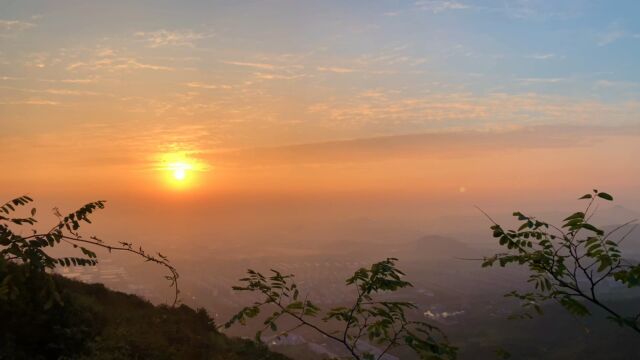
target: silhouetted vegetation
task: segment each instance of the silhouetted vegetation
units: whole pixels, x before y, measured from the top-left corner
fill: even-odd
[[[184,305],[173,307],[163,305],[155,306],[139,297],[109,290],[100,284],[85,284],[47,273],[28,274],[30,268],[0,259],[0,281],[5,282],[10,278],[13,288],[11,297],[1,296],[0,304],[0,359],[106,359],[242,359],[246,360],[263,359],[287,359],[283,356],[270,352],[266,347],[249,340],[230,338],[218,332],[213,321],[203,309],[196,311]],[[47,307],[47,298],[42,296],[42,290],[49,284],[55,286],[60,300]]]
[[[269,277],[255,271],[248,270],[249,276],[240,280],[245,285],[233,287],[235,290],[254,292],[260,295],[261,299],[250,306],[245,307],[228,322],[224,326],[228,327],[237,322],[245,324],[247,319],[257,317],[263,308],[270,308],[274,311],[263,322],[264,328],[256,333],[256,341],[260,341],[263,331],[270,330],[280,336],[305,326],[342,345],[354,359],[380,359],[391,350],[397,347],[404,346],[411,348],[421,359],[455,359],[456,349],[448,344],[444,335],[438,328],[422,321],[413,321],[408,319],[406,312],[417,307],[410,302],[378,300],[375,296],[387,292],[394,292],[400,289],[412,286],[409,282],[402,280],[403,273],[395,267],[396,259],[390,258],[374,264],[369,269],[363,268],[356,271],[353,276],[346,280],[346,285],[354,285],[357,291],[357,296],[352,306],[333,308],[324,313],[321,319],[325,323],[333,322],[322,327],[312,320],[321,314],[321,309],[305,296],[301,296],[298,286],[293,280],[294,275],[284,275],[274,269]],[[297,325],[278,333],[278,322],[283,316],[295,320]],[[365,339],[382,348],[377,354],[358,345]]]
[[[284,355],[271,352],[262,342],[264,333],[269,338],[284,336],[302,327],[336,343],[353,359],[378,360],[391,353],[397,356],[447,360],[469,354],[477,345],[473,339],[461,345],[461,350],[451,345],[443,332],[431,323],[412,320],[420,317],[413,302],[395,300],[397,291],[413,286],[396,266],[397,259],[389,258],[357,271],[344,282],[355,291],[354,300],[347,305],[323,310],[302,292],[292,276],[273,270],[268,276],[251,269],[235,290],[253,293],[260,297],[252,304],[245,307],[222,326],[227,328],[237,323],[244,324],[267,311],[255,336],[255,341],[230,338],[223,334],[204,309],[194,310],[178,303],[178,273],[163,254],[151,254],[124,241],[114,246],[95,237],[84,237],[78,232],[82,223],[91,223],[89,215],[104,207],[104,201],[90,203],[64,217],[55,209],[58,223],[45,233],[31,228],[37,224],[35,208],[28,210],[28,216],[20,217],[16,215],[34,200],[24,195],[0,206],[0,353],[0,359],[285,359]],[[606,231],[592,223],[597,201],[613,201],[612,195],[595,190],[580,198],[589,201],[584,209],[565,218],[559,227],[519,212],[512,213],[521,224],[517,229],[506,229],[491,219],[493,235],[505,251],[483,259],[483,267],[515,265],[526,267],[533,289],[527,292],[513,291],[506,295],[518,299],[527,311],[516,317],[532,318],[534,312],[559,311],[552,306],[544,306],[547,301],[557,302],[572,315],[604,315],[626,329],[640,333],[640,313],[634,313],[633,301],[607,298],[598,289],[607,282],[630,288],[640,286],[640,265],[623,258],[620,244],[634,228],[634,220]],[[132,253],[169,270],[167,277],[176,292],[172,305],[156,306],[136,296],[112,291],[99,284],[88,285],[53,274],[55,267],[94,266],[98,263],[95,247]],[[520,354],[527,350],[529,327],[507,335],[504,323],[495,322],[483,337]],[[553,339],[563,343],[564,354],[585,354],[584,340],[574,347],[565,345],[582,335],[557,333]],[[81,252],[79,256],[54,257],[50,250],[58,245]],[[597,337],[605,344],[615,343],[621,337],[607,333]],[[599,332],[605,316],[594,316],[592,322]],[[476,328],[487,324],[468,318],[464,324]],[[618,348],[626,354],[636,354],[633,344]],[[509,352],[496,347],[495,356],[509,358]],[[468,337],[477,336],[478,330],[468,331]],[[533,326],[531,331],[540,332],[539,326]],[[539,356],[549,355],[542,349]],[[551,341],[546,346],[557,346]]]
[[[179,295],[178,282],[179,274],[164,255],[147,253],[142,247],[135,248],[132,243],[120,241],[118,245],[113,245],[105,242],[95,236],[85,237],[78,232],[82,222],[91,224],[89,216],[98,209],[103,209],[106,201],[98,201],[89,203],[77,210],[65,216],[61,215],[58,209],[54,209],[54,213],[58,218],[58,223],[46,232],[40,232],[32,227],[38,222],[35,217],[37,211],[32,207],[27,217],[20,217],[15,214],[18,209],[32,203],[33,199],[28,196],[21,196],[6,203],[0,207],[0,257],[7,261],[23,264],[28,270],[27,277],[60,267],[79,266],[95,266],[98,258],[92,248],[104,248],[110,252],[119,251],[131,253],[141,257],[146,261],[161,265],[170,271],[166,278],[175,290],[173,306],[177,304]],[[55,258],[48,254],[47,250],[57,246],[66,246],[81,250],[82,256],[71,256],[59,258]],[[49,307],[55,302],[61,301],[52,282],[47,282],[43,290],[43,295],[48,299],[44,306]],[[10,277],[0,287],[0,295],[11,297],[13,289]],[[28,231],[31,235],[23,235],[25,225],[32,226]],[[16,225],[19,230],[12,229]]]
[[[30,209],[28,217],[15,217],[15,212],[33,201],[29,196],[21,196],[0,207],[0,304],[0,359],[247,359],[287,359],[281,355],[269,352],[266,347],[248,340],[232,339],[218,332],[213,321],[203,309],[196,311],[184,305],[176,307],[178,291],[177,286],[178,273],[162,254],[152,255],[123,241],[118,246],[110,245],[95,237],[85,238],[77,232],[82,222],[90,223],[89,214],[104,207],[104,201],[93,202],[64,217],[55,211],[59,218],[58,224],[44,234],[33,229],[27,235],[23,235],[25,225],[36,225],[36,209]],[[144,260],[162,265],[171,271],[167,278],[175,288],[175,298],[172,306],[156,306],[135,296],[112,291],[100,284],[90,285],[67,279],[49,272],[56,267],[81,266],[95,266],[98,260],[91,246],[104,248],[110,251],[124,251],[141,256]],[[46,251],[56,245],[68,245],[74,249],[79,249],[83,256],[55,258]]]
[[[519,299],[525,308],[542,313],[541,304],[547,301],[556,301],[573,315],[584,316],[592,314],[586,303],[598,308],[606,313],[608,318],[620,325],[640,333],[640,313],[632,314],[623,314],[607,304],[598,291],[600,285],[607,281],[616,282],[630,288],[640,285],[640,265],[626,260],[622,255],[619,246],[633,229],[634,220],[621,225],[607,232],[594,225],[591,220],[595,213],[595,203],[599,200],[612,201],[613,197],[605,192],[594,191],[579,198],[589,202],[584,210],[573,213],[564,219],[564,223],[559,227],[519,212],[512,213],[522,224],[516,229],[506,230],[494,221],[491,227],[494,236],[507,251],[484,259],[482,267],[497,265],[504,266],[511,264],[528,267],[529,273],[528,282],[533,283],[534,291],[524,292],[513,291],[507,295]],[[522,315],[528,318],[532,316],[529,311]]]

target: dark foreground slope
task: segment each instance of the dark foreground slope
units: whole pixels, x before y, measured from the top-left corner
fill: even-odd
[[[216,331],[213,322],[204,310],[196,311],[186,306],[172,308],[165,306],[155,306],[139,297],[109,290],[100,284],[86,284],[57,276],[34,274],[27,277],[25,268],[4,263],[0,268],[0,347],[0,359],[204,359],[255,360],[288,359],[284,356],[271,352],[265,347],[252,341],[229,337]],[[56,303],[47,305],[46,288],[52,284],[56,287],[63,304]]]

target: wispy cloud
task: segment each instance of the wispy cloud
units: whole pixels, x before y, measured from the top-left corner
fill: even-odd
[[[105,95],[100,93],[92,91],[81,90],[69,89],[56,88],[42,89],[34,89],[4,86],[0,86],[0,89],[7,89],[16,92],[32,93],[49,94],[53,95],[74,96],[90,96]]]
[[[80,96],[90,96],[105,95],[100,93],[92,91],[77,90],[63,89],[47,89],[42,91],[49,94],[58,95]]]
[[[62,61],[59,57],[53,56],[46,52],[40,52],[36,53],[32,53],[27,56],[27,60],[24,64],[25,66],[30,67],[40,68],[40,69],[60,63]]]
[[[115,50],[108,48],[101,48],[96,51],[94,58],[86,61],[80,61],[69,64],[66,68],[68,71],[91,70],[120,71],[143,70],[168,71],[174,71],[171,67],[143,62],[136,58],[128,56],[119,56]]]
[[[639,88],[640,84],[638,83],[627,81],[619,81],[602,79],[598,80],[594,83],[594,88],[599,89],[628,89]]]
[[[255,68],[259,69],[270,70],[274,70],[278,68],[276,65],[267,63],[246,62],[238,61],[223,61],[221,62],[225,64],[238,66]]]
[[[135,33],[136,37],[141,39],[146,42],[148,47],[155,48],[166,46],[185,46],[194,47],[196,41],[213,36],[212,34],[202,33],[195,32],[191,30],[176,30],[174,31],[161,29],[159,30],[148,32],[143,32],[143,31]]]
[[[90,78],[79,78],[57,79],[51,79],[43,78],[35,79],[39,82],[48,83],[73,84],[78,84],[76,85],[85,84],[90,84],[94,83],[98,81],[97,77],[95,77]],[[2,79],[1,76],[0,79]]]
[[[468,5],[457,1],[443,0],[423,0],[415,2],[415,5],[420,9],[425,11],[429,11],[434,13],[438,13],[453,10],[461,10],[468,9],[471,7]]]
[[[595,101],[571,99],[562,97],[531,94],[517,94],[497,93],[481,96],[465,93],[444,93],[422,96],[408,97],[402,94],[388,94],[384,97],[376,96],[370,97],[362,96],[344,100],[330,100],[314,104],[308,107],[308,113],[326,122],[327,127],[342,129],[375,129],[379,131],[414,131],[418,129],[451,128],[459,127],[474,128],[491,124],[550,124],[567,123],[568,119],[578,122],[598,124],[605,118],[612,123],[620,123],[634,119],[638,103],[611,104]]]
[[[519,78],[518,81],[525,84],[550,84],[563,82],[569,80],[565,78]]]
[[[49,106],[56,106],[61,105],[59,102],[50,100],[34,98],[35,99],[26,99],[22,100],[10,101],[0,102],[1,105],[26,105]]]
[[[18,20],[0,20],[0,37],[8,37],[22,31],[36,27],[35,23]]]
[[[538,60],[548,60],[558,58],[558,57],[556,54],[552,53],[542,53],[540,54],[535,54],[527,55],[526,58],[528,58]]]
[[[12,31],[16,31],[25,30],[37,26],[33,23],[23,21],[15,20],[0,20],[0,28],[1,30]]]
[[[597,40],[597,45],[600,46],[605,46],[614,42],[626,36],[625,32],[621,30],[610,30],[606,32],[598,35]]]
[[[128,58],[120,57],[122,58],[106,59],[88,62],[79,62],[73,63],[66,67],[68,71],[82,70],[98,70],[100,69],[109,71],[130,70],[141,69],[150,70],[171,71],[174,69],[166,66],[143,63],[134,58]]]
[[[611,23],[608,27],[606,31],[599,33],[596,37],[596,41],[598,46],[605,46],[625,38],[636,38],[640,37],[640,34],[635,34],[629,32],[617,21]]]
[[[318,67],[317,70],[323,72],[342,73],[352,73],[357,71],[356,69],[343,67]]]
[[[214,90],[215,89],[231,89],[232,87],[231,85],[207,84],[208,83],[194,82],[188,82],[190,83],[185,83],[184,85],[191,88],[206,89]]]
[[[301,74],[293,75],[280,74],[274,73],[269,73],[257,72],[253,74],[256,78],[264,80],[290,80],[297,79],[305,77],[306,76]]]
[[[85,84],[92,83],[96,81],[96,79],[63,79],[58,81],[64,83],[81,84]]]
[[[412,66],[421,65],[429,60],[425,57],[418,57],[412,56],[406,53],[407,45],[406,45],[384,50],[378,53],[370,54],[364,54],[356,59],[357,64],[364,67],[379,66],[391,67],[403,65]]]
[[[249,164],[255,166],[290,164],[322,164],[335,163],[378,162],[382,159],[423,158],[435,158],[454,155],[458,158],[463,157],[472,157],[482,153],[514,149],[567,148],[583,146],[596,140],[612,136],[623,136],[636,137],[640,136],[640,129],[636,126],[605,127],[600,126],[538,126],[488,129],[472,131],[432,132],[407,135],[399,135],[359,138],[347,140],[311,143],[276,147],[245,149],[209,154],[204,156],[215,163],[228,165],[235,164]]]

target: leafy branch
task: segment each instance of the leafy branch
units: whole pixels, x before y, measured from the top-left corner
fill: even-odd
[[[438,328],[425,322],[408,320],[406,312],[417,308],[413,303],[407,302],[376,300],[375,295],[385,292],[393,292],[413,285],[402,279],[403,273],[394,266],[397,259],[389,258],[366,268],[358,269],[351,278],[346,279],[346,285],[356,287],[357,297],[350,307],[337,307],[329,310],[320,318],[323,323],[331,322],[339,324],[339,330],[332,330],[324,328],[315,322],[322,310],[307,298],[302,299],[293,275],[285,275],[275,270],[271,270],[272,276],[267,276],[253,270],[248,270],[248,277],[239,280],[245,285],[232,287],[234,290],[259,293],[262,299],[244,308],[230,319],[223,327],[227,328],[236,323],[245,325],[248,319],[257,317],[263,308],[269,307],[274,310],[263,322],[263,328],[255,334],[256,341],[261,341],[263,331],[278,332],[278,320],[284,317],[292,318],[296,323],[294,327],[282,333],[276,333],[280,336],[302,327],[307,327],[324,336],[342,345],[353,359],[377,360],[393,349],[400,346],[408,346],[423,359],[455,359],[456,349],[448,344],[445,336]],[[359,344],[363,338],[381,347],[381,351],[376,354],[361,350]]]
[[[134,247],[133,243],[121,242],[117,245],[110,244],[94,236],[85,238],[79,232],[82,223],[91,223],[89,215],[105,207],[105,201],[92,202],[65,216],[61,215],[58,209],[54,209],[54,213],[58,218],[58,223],[47,232],[40,232],[31,228],[31,235],[24,236],[16,232],[11,227],[29,225],[33,226],[38,222],[35,218],[36,212],[35,208],[30,209],[30,216],[24,217],[18,217],[14,215],[18,208],[26,206],[34,201],[30,196],[21,196],[6,203],[0,207],[0,255],[5,260],[25,264],[31,271],[42,272],[58,267],[81,266],[95,266],[98,262],[96,253],[92,249],[97,247],[106,249],[110,252],[119,251],[136,254],[149,262],[153,262],[166,268],[170,274],[165,277],[175,291],[173,306],[177,305],[179,294],[178,281],[179,275],[175,267],[169,262],[168,258],[160,253],[153,254],[147,252],[141,247]],[[56,258],[49,255],[45,250],[60,244],[68,245],[80,251],[83,256],[75,256]],[[49,291],[52,301],[60,302],[60,297],[52,287]],[[1,284],[6,292],[9,284]]]
[[[541,303],[551,300],[556,301],[571,313],[578,316],[591,315],[584,303],[589,303],[605,311],[609,319],[640,334],[640,313],[630,316],[619,313],[604,302],[598,292],[598,285],[607,280],[616,281],[630,288],[640,285],[640,264],[630,262],[622,257],[619,245],[636,228],[635,219],[606,232],[591,223],[597,201],[612,201],[613,197],[607,193],[594,190],[579,199],[588,201],[584,210],[573,213],[564,219],[561,227],[555,226],[519,212],[512,213],[521,223],[517,230],[506,230],[483,212],[492,223],[493,236],[508,251],[483,258],[482,267],[498,265],[503,267],[509,264],[527,266],[529,270],[528,282],[534,285],[534,291],[523,293],[514,291],[506,295],[521,300],[524,307],[542,314]],[[623,230],[627,231],[615,241],[613,235]],[[531,313],[525,313],[524,317],[531,317]]]

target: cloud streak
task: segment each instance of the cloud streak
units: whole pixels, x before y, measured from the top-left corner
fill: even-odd
[[[228,61],[220,61],[225,64],[243,67],[247,67],[266,70],[274,70],[278,68],[278,66],[273,64],[265,63],[248,62],[238,61],[230,61],[226,60]]]
[[[579,127],[575,126],[532,126],[499,131],[465,131],[388,136],[304,144],[276,147],[247,149],[202,155],[205,159],[221,166],[236,166],[243,164],[250,166],[273,166],[289,164],[317,164],[366,162],[379,162],[391,159],[415,158],[470,157],[489,152],[521,149],[586,147],[607,137],[617,136],[640,137],[640,127],[636,126],[610,127],[598,126]]]
[[[0,19],[0,37],[11,37],[17,33],[30,29],[37,27],[35,23],[18,20],[4,20]]]
[[[147,43],[147,46],[151,48],[156,48],[168,46],[181,46],[194,47],[196,42],[199,40],[205,39],[214,36],[211,34],[195,32],[191,30],[173,30],[175,31],[161,29],[156,31],[146,32],[142,31],[135,33],[136,37]]]
[[[469,5],[457,1],[447,0],[423,0],[421,1],[417,1],[415,4],[418,8],[425,11],[429,11],[435,14],[447,11],[458,10],[463,10],[471,8]]]

